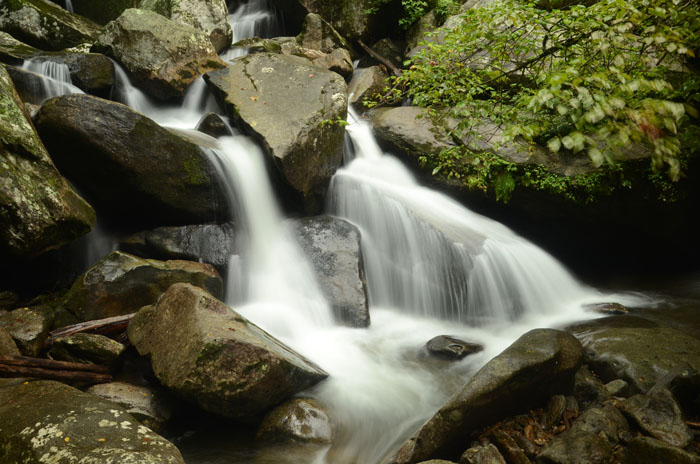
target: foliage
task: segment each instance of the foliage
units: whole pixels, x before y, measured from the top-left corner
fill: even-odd
[[[456,134],[461,137],[480,121],[487,119],[505,125],[508,140],[522,135],[527,141],[546,144],[550,150],[586,151],[595,165],[614,165],[634,144],[647,143],[653,148],[652,166],[655,171],[666,165],[670,180],[678,180],[681,175],[681,165],[678,159],[683,131],[697,115],[699,77],[685,68],[685,61],[693,58],[700,39],[700,16],[693,0],[602,0],[589,6],[575,5],[566,10],[545,10],[518,0],[501,0],[467,11],[462,17],[462,23],[439,40],[428,41],[424,50],[415,57],[410,68],[394,81],[391,96],[410,97],[419,106],[451,108],[451,115],[461,121]],[[697,145],[694,139],[685,142]]]
[[[412,26],[417,21],[428,11],[430,6],[426,0],[401,0],[401,4],[403,12],[398,21],[399,26],[402,30],[406,30]],[[393,0],[373,0],[372,7],[366,12],[369,14],[373,14],[377,12],[381,6],[390,2]],[[440,0],[443,3],[451,1],[449,0]]]

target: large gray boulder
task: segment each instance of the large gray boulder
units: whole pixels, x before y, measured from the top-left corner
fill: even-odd
[[[347,109],[347,94],[345,82],[340,75],[313,66],[304,58],[265,53],[261,53],[236,59],[228,69],[208,73],[205,78],[233,121],[259,141],[286,182],[301,195],[308,211],[318,211],[331,177],[341,163],[344,137],[344,125]]]
[[[163,259],[175,259],[195,261],[200,261],[215,266],[219,272],[223,273],[227,268],[230,257],[235,253],[235,237],[233,223],[213,224],[193,225],[178,227],[162,227],[137,233],[122,239],[118,245],[121,250],[146,258]]]
[[[584,357],[581,345],[572,335],[553,329],[535,329],[523,335],[504,351],[490,361],[401,447],[397,454],[389,461],[393,464],[412,464],[432,458],[458,456],[463,449],[463,439],[479,428],[495,422],[504,417],[524,411],[541,404],[552,395],[570,390],[573,384],[574,375]]]
[[[184,464],[184,460],[175,446],[139,423],[119,405],[58,382],[48,381],[29,381],[25,382],[7,382],[0,386],[0,462],[9,463],[97,464],[113,463],[130,464]]]
[[[143,259],[117,251],[108,255],[77,279],[62,301],[61,305],[81,320],[92,320],[134,313],[144,306],[152,304],[174,283],[184,282],[200,286],[216,296],[221,296],[223,292],[223,283],[217,271],[211,265],[187,261],[160,261]]]
[[[128,330],[129,339],[141,355],[149,356],[154,373],[162,385],[207,411],[241,421],[259,420],[261,415],[274,406],[327,377],[324,371],[265,332],[201,289],[188,284],[175,284],[153,305],[140,310],[130,324]]]
[[[321,288],[334,311],[337,321],[353,327],[368,327],[370,323],[365,273],[361,250],[360,232],[357,227],[342,219],[329,216],[319,216],[295,220],[294,223],[299,241],[306,255],[310,260]]]
[[[56,248],[90,231],[96,221],[95,212],[71,187],[56,169],[36,132],[4,66],[0,65],[0,100],[3,109],[0,113],[0,256],[31,257]]]
[[[124,11],[118,18],[107,25],[91,50],[108,55],[123,65],[135,84],[157,98],[166,99],[183,95],[185,89],[202,74],[225,66],[218,56],[207,34],[188,25],[180,24],[152,11],[131,8]]]
[[[700,371],[700,340],[671,328],[659,326],[655,323],[631,316],[612,316],[576,325],[568,329],[572,333],[580,340],[585,349],[585,361],[602,380],[607,382],[620,378],[626,381],[634,393],[646,393],[658,383],[667,384],[682,376],[684,371]]]
[[[207,157],[198,146],[163,128],[148,118],[124,105],[86,95],[69,95],[49,100],[42,107],[36,119],[37,130],[59,168],[67,176],[106,213],[141,227],[168,225],[182,225],[225,220],[229,213],[227,202],[218,184],[218,178]]]
[[[85,18],[71,14],[53,2],[46,0],[13,0],[0,3],[0,30],[8,33],[17,39],[25,43],[44,50],[59,50],[75,46],[84,42],[92,43],[100,32],[100,26]]]
[[[207,34],[217,52],[221,52],[230,45],[233,37],[226,0],[142,0],[137,6],[142,9],[150,10],[162,15],[178,23],[191,26]]]

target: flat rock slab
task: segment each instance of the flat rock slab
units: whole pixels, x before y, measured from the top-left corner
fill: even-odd
[[[320,200],[325,193],[331,177],[341,163],[344,138],[344,125],[347,109],[347,93],[345,81],[340,75],[311,65],[309,61],[303,58],[266,53],[261,53],[238,58],[226,69],[205,74],[205,79],[234,122],[259,141],[287,183],[303,197],[309,209],[321,210]]]
[[[603,381],[607,382],[620,378],[626,381],[634,392],[647,392],[655,385],[660,382],[665,384],[671,382],[685,371],[700,371],[700,340],[674,329],[660,326],[652,322],[632,316],[612,316],[576,325],[567,329],[580,340],[585,350],[585,362]]]
[[[230,308],[200,288],[187,284],[175,284],[152,306],[144,307],[130,323],[128,330],[129,339],[141,355],[149,356],[154,373],[162,385],[207,411],[241,421],[256,421],[270,408],[328,377],[324,371],[236,313]]]
[[[185,282],[197,285],[218,296],[223,294],[223,282],[218,273],[211,265],[187,261],[161,261],[144,259],[121,252],[114,252],[104,258],[76,280],[62,302],[62,306],[82,320],[92,320],[134,313],[144,306],[152,304],[172,285],[179,282]]]
[[[175,446],[139,423],[121,407],[114,403],[57,382],[49,381],[25,381],[0,384],[0,462],[10,463],[103,464],[110,462],[124,464],[184,464],[184,460]]]
[[[508,348],[490,361],[458,392],[404,444],[390,462],[394,464],[413,464],[431,458],[457,456],[463,449],[463,440],[477,429],[507,416],[542,404],[552,395],[567,391],[572,387],[574,377],[583,357],[583,350],[580,343],[572,335],[553,329],[535,329],[523,335]]]
[[[105,336],[97,334],[80,333],[55,340],[52,345],[49,354],[52,359],[71,362],[93,364],[105,366],[113,369],[117,368],[121,357],[125,351],[126,347],[122,344]]]
[[[162,389],[158,390],[154,388],[130,384],[122,382],[112,382],[90,386],[87,392],[118,404],[124,407],[128,413],[132,415],[142,423],[150,428],[156,430],[164,424],[171,417],[173,410],[173,405],[168,399],[167,395]]]

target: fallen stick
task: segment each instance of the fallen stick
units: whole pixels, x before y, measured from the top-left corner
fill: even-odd
[[[397,77],[401,75],[402,71],[394,65],[394,63],[373,50],[368,46],[361,40],[358,40],[359,45],[373,58],[383,64],[390,69],[393,74]]]
[[[112,377],[106,367],[93,365],[19,356],[0,356],[0,377],[29,377],[62,381],[66,382],[103,383],[111,381]]]
[[[54,360],[21,356],[0,356],[0,365],[34,368],[42,368],[52,370],[81,371],[105,374],[109,374],[109,369],[104,366]]]
[[[50,332],[44,346],[49,346],[57,339],[62,338],[79,333],[91,333],[105,335],[113,334],[124,331],[135,314],[127,314],[129,315],[116,316],[108,318],[83,322],[60,328]]]

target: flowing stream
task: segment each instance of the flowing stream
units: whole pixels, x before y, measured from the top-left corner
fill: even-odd
[[[499,223],[479,215],[443,195],[420,186],[401,162],[379,149],[368,125],[351,113],[345,166],[333,177],[328,196],[328,212],[352,222],[361,229],[372,323],[368,329],[352,329],[334,324],[329,306],[321,294],[311,269],[277,203],[266,172],[261,149],[250,138],[240,135],[207,140],[207,152],[226,183],[238,219],[240,256],[231,258],[226,300],[234,309],[324,368],[331,376],[303,395],[315,397],[328,408],[336,429],[336,439],[332,448],[313,449],[302,457],[288,453],[265,457],[270,450],[255,451],[238,449],[202,450],[182,441],[183,453],[191,464],[270,462],[283,463],[374,464],[386,457],[484,364],[530,328],[556,326],[591,317],[582,310],[583,304],[604,301],[634,302],[630,295],[605,295],[576,281],[553,257]],[[158,104],[133,87],[124,71],[117,65],[117,84],[114,97],[165,126],[191,130],[207,111],[218,111],[201,78],[191,85],[181,106]],[[264,1],[251,1],[238,7],[231,16],[236,38],[277,34],[281,29]],[[423,350],[425,343],[436,335],[452,335],[485,345],[485,351],[453,363],[430,359]]]

